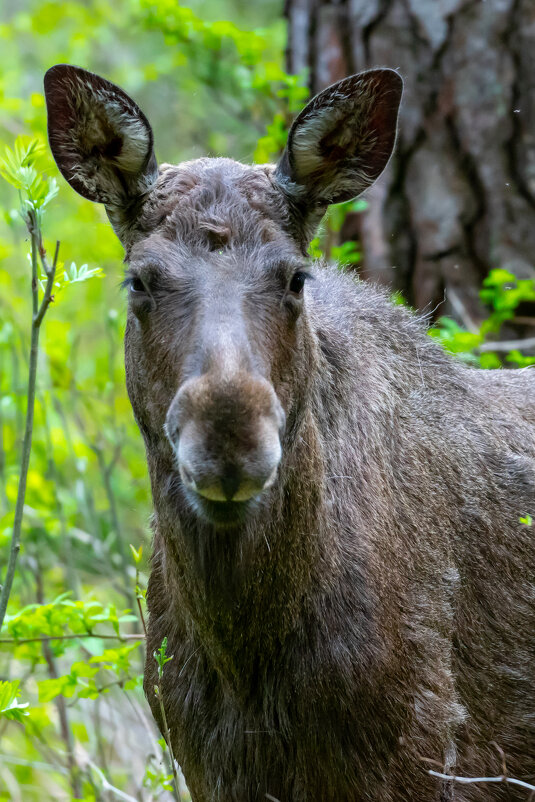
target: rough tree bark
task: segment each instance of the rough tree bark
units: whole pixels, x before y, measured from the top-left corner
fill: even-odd
[[[481,282],[491,267],[504,267],[522,278],[535,276],[535,0],[287,0],[285,12],[289,23],[288,68],[294,73],[308,67],[311,91],[315,92],[350,73],[377,66],[397,67],[406,81],[397,151],[385,175],[368,194],[369,210],[347,222],[346,238],[358,236],[364,249],[363,275],[403,291],[408,300],[421,309],[431,310],[438,304],[438,314],[452,314],[472,329],[484,315],[477,295]]]

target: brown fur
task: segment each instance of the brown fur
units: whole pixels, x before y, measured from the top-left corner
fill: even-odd
[[[287,289],[302,262],[301,249],[322,207],[321,170],[314,166],[314,186],[308,185],[290,147],[277,170],[215,159],[162,168],[156,186],[141,196],[121,231],[129,265],[129,282],[142,281],[149,291],[131,293],[126,339],[128,393],[146,445],[154,502],[154,552],[147,598],[150,612],[145,689],[155,717],[162,724],[155,694],[156,666],[151,656],[166,636],[173,659],[164,669],[163,696],[172,742],[195,802],[251,802],[268,798],[288,802],[404,802],[524,800],[527,793],[497,785],[450,786],[428,776],[429,759],[453,773],[482,776],[502,773],[496,743],[504,750],[510,775],[535,781],[535,553],[532,530],[518,519],[535,508],[535,374],[531,371],[477,371],[455,361],[426,335],[423,323],[377,290],[318,263],[301,297]],[[209,438],[200,451],[242,457],[262,441],[255,420],[271,415],[273,392],[285,416],[277,478],[235,521],[221,525],[196,506],[181,479],[174,447],[183,435],[181,419],[171,411],[187,381],[195,390],[181,407]],[[373,125],[389,126],[387,141],[393,144],[392,115],[380,106],[400,88],[388,70],[334,89],[300,117],[310,123],[319,108],[319,135],[324,143],[326,106],[341,104],[350,91],[364,92],[356,105],[367,144],[366,109],[377,104]],[[364,172],[347,159],[337,190],[330,160],[324,192],[348,197],[351,169],[358,184]],[[374,178],[389,157],[378,134],[379,148],[370,155]],[[341,142],[347,142],[348,108],[334,116],[342,121]]]

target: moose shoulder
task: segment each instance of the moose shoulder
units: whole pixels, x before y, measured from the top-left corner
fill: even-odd
[[[306,246],[328,204],[356,196],[381,174],[393,149],[402,83],[396,72],[380,68],[345,79],[316,96],[294,121],[283,157],[277,166],[247,166],[222,158],[156,167],[150,123],[123,90],[82,69],[58,64],[45,75],[50,145],[60,170],[76,191],[103,204],[126,252],[129,305],[126,339],[127,384],[134,412],[145,442],[154,502],[154,555],[147,599],[150,612],[145,687],[155,718],[160,721],[153,654],[166,636],[172,660],[163,673],[163,699],[174,748],[195,802],[252,802],[271,798],[285,802],[429,802],[525,799],[523,792],[500,785],[454,785],[428,776],[429,765],[462,775],[498,775],[502,770],[496,743],[505,752],[509,775],[533,780],[535,773],[535,552],[532,530],[518,520],[535,509],[535,372],[474,371],[453,360],[428,338],[420,321],[370,286],[305,258]]]

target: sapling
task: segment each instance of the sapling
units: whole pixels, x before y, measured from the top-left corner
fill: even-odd
[[[33,429],[39,342],[41,326],[50,305],[54,299],[53,291],[59,252],[59,242],[57,242],[52,263],[48,260],[43,241],[42,218],[46,205],[57,195],[57,185],[55,179],[47,179],[36,170],[35,163],[42,149],[38,140],[33,140],[25,146],[18,140],[13,151],[6,147],[6,155],[0,164],[0,172],[7,181],[18,189],[20,201],[20,214],[29,232],[31,241],[31,279],[32,313],[26,414],[20,472],[8,563],[5,579],[0,594],[0,630],[3,623],[13,583],[20,544],[27,479],[31,450]],[[39,264],[44,274],[44,282],[40,283]]]
[[[158,666],[157,672],[158,678],[158,683],[154,685],[154,691],[159,703],[164,732],[163,733],[168,750],[174,779],[174,791],[177,801],[180,802],[179,787],[180,787],[175,758],[173,752],[164,704],[163,700],[161,683],[163,678],[165,665],[173,659],[173,656],[167,656],[166,652],[167,648],[167,637],[164,636],[160,648],[152,654]]]

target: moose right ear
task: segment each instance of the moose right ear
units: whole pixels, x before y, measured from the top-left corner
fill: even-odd
[[[51,150],[60,171],[71,186],[86,199],[105,204],[113,224],[120,229],[121,221],[143,196],[149,192],[156,180],[158,173],[153,147],[153,134],[149,122],[137,105],[122,89],[97,75],[75,66],[59,64],[46,71],[44,83],[48,114],[48,133]]]
[[[299,218],[304,224],[305,234],[310,234],[329,204],[350,200],[361,193],[377,179],[387,164],[393,149],[396,137],[398,112],[404,83],[398,73],[390,69],[373,69],[344,79],[320,92],[298,115],[289,132],[287,146],[276,169],[275,178]]]

